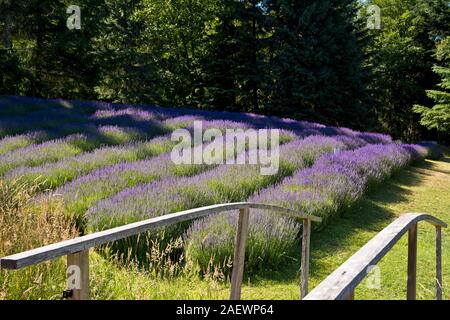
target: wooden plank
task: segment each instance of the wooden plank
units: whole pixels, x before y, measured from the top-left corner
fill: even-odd
[[[437,226],[439,227],[436,227],[436,296],[437,300],[442,300],[442,250],[441,227]]]
[[[231,287],[230,300],[240,300],[241,295],[241,291],[244,269],[245,257],[245,253],[246,243],[248,235],[249,213],[249,209],[247,208],[245,209],[240,209],[239,214],[239,219],[237,229],[233,266],[231,283]]]
[[[310,258],[310,243],[311,225],[311,221],[307,220],[303,221],[302,244],[301,269],[300,293],[300,298],[303,299],[308,293],[309,268]]]
[[[346,300],[355,300],[355,290],[351,290],[350,292],[345,299]]]
[[[199,218],[226,211],[230,211],[242,209],[255,209],[270,210],[293,218],[302,219],[310,219],[313,221],[321,222],[320,218],[304,214],[288,209],[272,205],[249,203],[238,203],[222,204],[193,209],[166,215],[126,225],[61,242],[6,257],[0,260],[0,266],[5,269],[19,269],[45,261],[50,260],[76,252],[82,251],[87,249],[125,238],[159,228],[181,222]]]
[[[376,265],[409,229],[412,225],[421,221],[426,221],[436,226],[447,227],[445,223],[436,218],[426,214],[411,213],[403,215],[393,222],[370,241],[329,276],[306,296],[304,300],[338,300],[345,299],[365,277],[367,268],[372,265]]]
[[[410,227],[408,234],[408,259],[407,282],[407,300],[416,300],[416,287],[417,287],[416,283],[417,275],[416,276],[417,270],[417,231],[418,227],[417,222]]]
[[[89,250],[85,250],[83,251],[74,253],[67,255],[67,289],[72,290],[72,296],[69,298],[72,300],[89,300]]]

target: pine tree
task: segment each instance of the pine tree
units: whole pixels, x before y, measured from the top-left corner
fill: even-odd
[[[142,0],[125,0],[121,1],[105,0],[105,14],[99,22],[102,32],[94,40],[95,56],[100,68],[100,78],[96,88],[99,98],[122,103],[131,103],[154,102],[157,92],[154,87],[158,80],[158,76],[154,56],[144,48],[144,19],[139,14],[143,4]]]
[[[11,22],[11,26],[8,37],[12,51],[16,53],[17,59],[20,63],[20,68],[26,76],[23,85],[18,93],[36,96],[51,97],[82,98],[86,99],[95,98],[92,85],[96,80],[97,71],[91,54],[92,50],[90,39],[98,31],[97,18],[102,5],[102,1],[92,0],[81,0],[77,1],[82,13],[82,30],[69,30],[66,23],[69,16],[66,11],[71,2],[67,0],[30,0],[28,1],[9,1],[8,15]],[[2,1],[3,5],[8,3]]]
[[[373,46],[374,58],[371,62],[378,77],[372,85],[379,89],[378,94],[374,96],[377,116],[382,130],[388,132],[396,138],[411,141],[418,141],[426,132],[421,128],[419,115],[413,112],[413,105],[431,106],[425,90],[439,83],[439,78],[432,70],[432,66],[437,63],[433,54],[438,36],[445,36],[449,34],[450,14],[450,8],[447,0],[370,0],[368,4],[378,5],[381,9],[382,29],[374,33],[375,40]]]
[[[2,41],[0,43],[0,94],[15,94],[20,93],[20,86],[25,77],[25,73],[21,68],[19,58],[17,52],[13,49],[12,39],[13,23],[12,18],[14,11],[11,1],[4,1],[6,0],[0,2],[0,12],[2,12],[2,16],[0,18],[0,36]]]
[[[210,106],[217,107],[221,109],[245,111],[258,111],[263,105],[261,93],[267,72],[264,54],[264,50],[266,45],[264,37],[267,36],[265,10],[262,2],[257,0],[246,0],[242,1],[230,0],[224,0],[219,10],[217,26],[215,31],[209,38],[210,53],[205,59],[205,74],[204,81],[205,99]]]
[[[208,108],[216,108],[222,110],[232,110],[235,106],[236,98],[238,91],[235,85],[235,76],[236,62],[233,57],[238,50],[237,44],[233,41],[237,31],[234,25],[232,16],[234,7],[232,2],[225,1],[220,8],[221,11],[218,18],[217,26],[214,26],[214,32],[208,38],[209,47],[207,56],[203,58],[204,70],[204,77],[202,83],[204,96],[203,101],[204,106]]]
[[[21,69],[17,54],[13,49],[8,49],[0,48],[0,95],[16,95],[21,93],[21,86],[22,82],[26,77],[25,71]]]
[[[220,5],[220,1],[214,0],[153,0],[144,2],[145,6],[143,13],[145,24],[144,38],[145,42],[145,50],[154,53],[156,63],[160,72],[161,76],[158,82],[158,91],[159,103],[168,106],[187,106],[200,107],[204,105],[202,93],[203,64],[208,45],[207,36],[215,29],[215,16]]]
[[[435,129],[439,132],[450,134],[450,37],[447,37],[439,43],[436,56],[437,56],[438,61],[443,64],[441,66],[435,65],[432,70],[441,77],[442,81],[437,86],[443,90],[434,89],[436,90],[427,90],[427,96],[433,100],[436,104],[431,108],[419,105],[414,106],[414,112],[415,112],[421,115],[421,124],[429,129]]]
[[[352,0],[308,0],[304,1],[286,0],[275,0],[270,2],[269,7],[275,19],[275,31],[273,35],[274,51],[271,63],[273,70],[273,77],[270,109],[277,115],[290,115],[301,118],[315,119],[333,124],[360,127],[364,124],[368,113],[367,107],[368,93],[366,89],[368,77],[367,70],[363,69],[364,51],[364,40],[359,23],[355,18],[357,14],[357,8]]]

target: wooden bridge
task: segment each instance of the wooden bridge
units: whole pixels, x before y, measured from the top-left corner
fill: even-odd
[[[254,203],[240,202],[242,203],[221,204],[179,212],[91,234],[20,253],[0,259],[0,266],[4,269],[20,269],[46,261],[52,260],[67,255],[68,279],[71,279],[76,271],[79,279],[76,286],[65,291],[66,297],[75,300],[85,300],[89,298],[89,249],[166,226],[224,212],[235,214],[231,211],[239,211],[239,217],[235,245],[231,283],[230,300],[240,300],[244,268],[246,242],[248,234],[249,217],[251,209],[267,210],[282,215],[301,220],[303,224],[301,256],[300,298],[308,300],[331,300],[354,299],[354,290],[367,274],[367,268],[378,263],[406,232],[408,232],[408,266],[407,299],[416,299],[417,230],[419,221],[426,221],[436,226],[436,294],[438,300],[442,299],[441,229],[447,227],[445,223],[429,215],[423,214],[407,214],[402,216],[386,228],[313,290],[308,295],[311,223],[322,221],[319,217],[308,215],[278,206]]]

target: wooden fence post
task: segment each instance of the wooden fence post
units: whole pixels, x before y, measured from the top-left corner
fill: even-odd
[[[407,286],[407,300],[416,300],[416,278],[417,256],[417,234],[418,224],[416,223],[408,230],[408,263]]]
[[[307,219],[304,219],[303,222],[302,246],[301,271],[300,298],[303,299],[308,293],[308,287],[309,271],[310,249],[310,244],[311,224],[311,220]]]
[[[243,278],[244,267],[245,257],[245,250],[248,233],[249,213],[249,208],[239,209],[239,219],[237,229],[235,245],[234,257],[232,273],[231,285],[231,289],[230,300],[240,300],[241,294],[241,289]]]
[[[74,300],[89,300],[89,250],[85,250],[67,255],[67,288],[71,290],[71,295],[69,299]]]
[[[442,247],[441,232],[441,228],[440,226],[436,226],[436,296],[437,300],[442,300]]]
[[[345,299],[346,300],[355,300],[355,291],[354,289],[351,291],[350,292]]]

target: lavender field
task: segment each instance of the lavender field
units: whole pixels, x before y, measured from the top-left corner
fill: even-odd
[[[38,185],[32,199],[37,203],[44,198],[62,202],[61,210],[69,219],[74,219],[79,233],[89,233],[187,209],[222,203],[247,201],[279,205],[323,218],[322,224],[313,226],[317,232],[355,204],[369,189],[381,184],[395,173],[414,162],[431,156],[433,151],[429,146],[402,144],[383,134],[362,132],[314,123],[249,114],[142,106],[118,105],[99,102],[86,102],[9,97],[0,99],[0,179],[4,182],[18,181]],[[170,139],[173,130],[181,128],[192,129],[194,121],[202,121],[204,129],[214,128],[224,132],[228,129],[280,129],[280,168],[275,175],[261,175],[259,164],[174,164],[169,155],[176,143]],[[237,215],[220,214],[130,240],[114,247],[123,253],[130,251],[138,260],[145,260],[150,243],[161,241],[168,243],[177,239],[183,242],[176,256],[183,256],[188,265],[197,265],[203,272],[212,265],[221,267],[226,273],[229,268],[228,262],[232,255]],[[298,221],[274,215],[268,212],[256,212],[251,217],[250,230],[246,258],[246,272],[253,273],[269,268],[276,268],[283,264],[300,239],[301,225]],[[245,156],[257,151],[248,146],[243,150],[235,150],[234,157]]]

